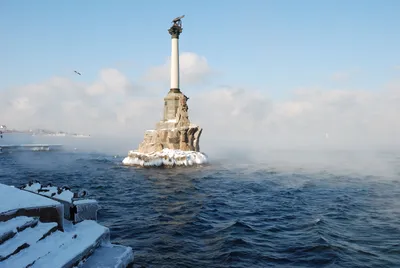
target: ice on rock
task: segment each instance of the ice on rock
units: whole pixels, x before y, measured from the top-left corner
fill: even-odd
[[[146,167],[155,166],[190,166],[197,165],[208,164],[208,157],[204,153],[192,151],[187,151],[168,149],[163,149],[162,151],[145,154],[146,153],[140,153],[136,151],[130,151],[127,157],[121,162],[125,165],[140,166]]]
[[[90,219],[91,220],[97,220],[97,212],[99,208],[98,202],[95,200],[86,199],[88,200],[78,200],[73,203],[76,208],[75,218],[74,221],[77,222],[81,222],[81,221]]]
[[[105,243],[100,247],[84,262],[77,266],[80,268],[94,268],[92,267],[101,268],[122,268],[127,267],[133,261],[134,257],[133,252],[131,247],[127,247],[118,245],[107,244]]]

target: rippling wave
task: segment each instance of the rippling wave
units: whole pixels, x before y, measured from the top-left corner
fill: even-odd
[[[61,152],[30,152],[4,154],[0,155],[0,182],[15,185],[34,179],[59,185],[68,185],[74,189],[87,188],[90,196],[98,200],[102,208],[99,212],[99,222],[111,228],[113,242],[131,246],[135,253],[135,267],[400,267],[400,180],[383,180],[375,176],[334,175],[328,172],[284,171],[265,165],[245,164],[234,166],[221,163],[199,168],[153,169],[127,167],[120,165],[122,158],[104,155]]]

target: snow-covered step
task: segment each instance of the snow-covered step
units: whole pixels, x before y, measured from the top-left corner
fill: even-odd
[[[31,268],[38,267],[50,267],[54,268],[63,267],[72,267],[77,264],[83,259],[87,257],[102,243],[109,243],[109,229],[100,225],[94,221],[83,221],[83,222],[70,226],[63,232],[57,231],[51,235],[41,240],[15,255],[12,256],[0,263],[0,267],[4,268],[23,267],[30,265]]]
[[[9,239],[15,236],[16,233],[24,230],[29,227],[33,227],[38,224],[38,219],[36,218],[28,217],[24,216],[20,216],[20,217],[13,218],[5,222],[0,222],[0,245],[2,244]]]
[[[0,184],[0,222],[6,222],[14,218],[21,216],[25,216],[32,217],[37,216],[41,222],[57,222],[59,229],[63,229],[63,224],[64,206],[55,200],[25,191],[19,189],[8,185]]]
[[[132,248],[120,245],[106,244],[108,245],[103,245],[96,249],[94,253],[83,263],[78,266],[80,268],[126,268],[129,264],[133,262],[134,258]]]
[[[0,263],[0,268],[24,267],[28,267],[32,264],[38,259],[48,254],[53,250],[57,250],[67,238],[64,232],[57,231],[44,239],[24,250],[19,252],[16,254],[11,256],[7,259],[1,262]],[[68,239],[72,239],[72,237],[68,237]]]
[[[38,223],[35,227],[27,228],[21,232],[19,232],[11,239],[9,239],[0,245],[0,262],[8,258],[12,255],[16,254],[22,250],[29,247],[47,236],[53,232],[57,230],[57,223]]]
[[[0,215],[4,214],[9,214],[16,210],[23,209],[36,208],[49,207],[53,206],[55,207],[59,205],[59,202],[37,195],[35,195],[26,191],[22,191],[14,187],[2,184],[0,184],[0,195],[2,200],[3,200],[0,204]]]

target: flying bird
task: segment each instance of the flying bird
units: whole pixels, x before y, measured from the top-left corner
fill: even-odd
[[[75,73],[79,75],[81,75],[81,73],[80,73],[75,70],[74,71]]]

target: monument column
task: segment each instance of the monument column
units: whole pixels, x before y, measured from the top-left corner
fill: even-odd
[[[167,95],[164,99],[164,112],[163,121],[169,121],[169,123],[174,124],[176,123],[176,118],[179,106],[179,101],[182,95],[180,88],[179,79],[179,37],[182,32],[182,24],[181,20],[184,16],[175,18],[172,22],[173,24],[168,31],[171,36],[171,68],[170,89]]]
[[[173,20],[173,24],[169,30],[169,32],[171,36],[171,69],[170,92],[178,93],[180,92],[179,77],[179,36],[182,32],[182,26],[181,19],[184,17],[182,16]]]

